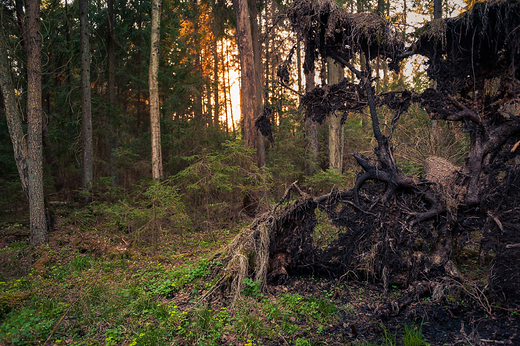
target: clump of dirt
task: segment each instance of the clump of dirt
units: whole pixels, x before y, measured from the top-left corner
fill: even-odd
[[[438,90],[451,95],[461,91],[464,97],[483,86],[484,79],[492,79],[512,72],[518,80],[520,76],[520,69],[509,70],[511,65],[520,58],[520,34],[517,29],[520,24],[520,4],[516,1],[487,1],[476,3],[473,8],[458,17],[432,21],[416,32],[418,39],[414,47],[417,53],[427,56],[430,60],[427,70],[428,75],[437,82]]]
[[[456,173],[462,168],[454,165],[449,161],[443,158],[435,156],[432,156],[425,159],[424,164],[424,173],[426,179],[441,185],[447,186],[452,185],[456,177]]]
[[[340,83],[315,88],[303,96],[301,101],[306,110],[306,116],[312,120],[321,124],[323,123],[328,115],[334,112],[342,116],[341,120],[344,124],[349,112],[356,112],[361,113],[367,105],[366,96],[363,90],[357,85],[348,81],[347,79],[343,79]]]
[[[493,298],[507,305],[520,306],[520,272],[520,264],[518,260],[520,256],[520,193],[520,165],[517,164],[509,169],[503,177],[495,177],[501,182],[484,197],[483,206],[488,210],[485,224],[483,228],[482,249],[484,253],[492,252],[496,254],[491,270],[489,281],[489,289]]]
[[[260,131],[264,137],[267,137],[269,141],[273,144],[274,144],[274,140],[272,132],[271,119],[273,111],[270,105],[266,104],[263,109],[262,113],[261,114],[255,121],[255,127],[260,130]]]
[[[373,59],[380,55],[390,59],[389,68],[399,70],[400,53],[404,52],[404,44],[398,37],[390,25],[381,17],[372,13],[350,13],[339,6],[336,2],[330,0],[312,1],[304,0],[294,2],[288,10],[287,15],[293,26],[306,40],[306,50],[304,68],[305,72],[314,71],[315,62],[318,57],[333,57],[340,55],[347,61],[357,53],[364,52],[369,60]]]

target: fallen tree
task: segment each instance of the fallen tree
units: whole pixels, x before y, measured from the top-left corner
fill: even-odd
[[[259,218],[232,243],[221,258],[227,265],[220,271],[218,283],[207,297],[221,289],[230,288],[235,296],[240,293],[244,277],[251,277],[261,282],[281,283],[292,272],[321,272],[340,277],[349,274],[382,282],[385,292],[390,285],[409,287],[419,279],[444,280],[448,277],[461,278],[453,258],[468,240],[478,236],[482,264],[489,253],[494,255],[486,287],[477,288],[506,303],[520,305],[520,264],[517,260],[520,254],[520,166],[517,158],[520,139],[520,70],[515,64],[520,58],[520,1],[493,1],[477,4],[470,10],[456,18],[433,21],[416,31],[414,43],[408,47],[384,20],[375,14],[349,13],[332,1],[297,0],[290,8],[287,15],[294,29],[305,43],[305,71],[313,71],[318,59],[333,58],[336,62],[349,69],[356,78],[354,82],[344,80],[337,84],[318,87],[301,97],[308,118],[321,123],[333,111],[344,113],[368,111],[377,145],[372,158],[353,154],[362,169],[352,190],[338,191],[316,198],[307,197],[294,183],[276,208]],[[430,162],[433,167],[425,177],[409,177],[397,166],[392,143],[392,134],[401,116],[413,102],[421,104],[432,119],[462,122],[469,133],[471,149],[463,167],[456,167],[436,159]],[[375,94],[372,65],[376,56],[386,60],[390,68],[398,71],[401,60],[419,53],[427,58],[427,74],[437,82],[437,89],[428,89],[420,94],[406,89]],[[324,244],[317,244],[317,213],[324,214],[336,233]],[[383,104],[394,112],[389,136],[384,135],[380,127],[377,111]],[[279,210],[291,191],[297,191],[300,196],[296,201]],[[362,60],[361,69],[351,61],[356,57]]]

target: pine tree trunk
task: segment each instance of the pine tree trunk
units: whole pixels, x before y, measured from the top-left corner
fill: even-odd
[[[319,164],[318,160],[319,152],[318,127],[318,124],[310,119],[311,118],[306,118],[306,122],[307,132],[309,139],[309,174],[311,175],[315,173],[318,169]],[[305,75],[306,83],[306,92],[310,92],[314,89],[315,85],[314,79],[315,75],[315,71],[310,71]]]
[[[5,108],[5,112],[8,128],[14,151],[14,156],[22,187],[27,199],[29,196],[28,170],[27,165],[27,142],[23,130],[21,118],[17,106],[16,96],[9,63],[7,51],[7,45],[5,40],[4,31],[0,29],[0,85],[3,96]]]
[[[150,104],[151,133],[152,161],[152,176],[154,180],[161,180],[163,177],[163,171],[161,147],[160,116],[159,101],[158,78],[159,59],[160,37],[160,26],[161,4],[161,0],[152,0],[151,47],[151,52],[149,74]]]
[[[253,124],[257,117],[262,113],[263,107],[262,84],[261,80],[262,66],[262,59],[261,54],[259,32],[258,19],[258,15],[256,7],[256,0],[250,0],[250,7],[251,15],[250,13],[251,25],[251,34],[253,45],[254,58],[255,80],[256,110],[255,114],[253,116]],[[258,161],[258,166],[261,167],[265,166],[266,162],[265,139],[259,130],[257,130]]]
[[[257,148],[257,132],[254,124],[256,111],[255,71],[254,64],[254,57],[248,6],[247,0],[233,0],[237,22],[237,34],[241,72],[241,93],[240,97],[241,113],[241,121],[243,125],[244,139],[246,147],[251,148]]]
[[[341,125],[341,115],[337,114],[334,112],[328,116],[329,132],[329,167],[338,171],[338,173],[342,173],[343,155],[343,144],[344,140],[343,129]],[[341,81],[343,77],[343,68],[339,65],[331,58],[327,58],[328,72],[328,81],[329,85],[335,84]]]
[[[42,112],[41,75],[41,53],[40,18],[40,0],[28,0],[27,3],[27,53],[28,59],[27,63],[28,79],[27,115],[28,125],[27,136],[28,144],[28,170],[30,225],[30,245],[39,245],[45,243],[48,238],[48,232],[44,202],[43,175],[42,134],[42,130],[43,116]]]
[[[116,108],[115,68],[115,39],[114,16],[114,0],[108,0],[108,10],[107,12],[108,18],[108,86],[109,102],[112,109]],[[108,120],[110,133],[109,145],[110,147],[110,168],[113,186],[117,186],[117,179],[118,181],[115,154],[116,148],[116,141],[114,127],[114,120],[112,115]]]
[[[440,144],[441,144],[441,133],[440,135],[438,120],[432,120],[432,127],[431,127],[434,144],[436,146]],[[442,17],[442,0],[434,0],[434,9],[433,11],[434,19],[441,19]],[[437,81],[434,81],[434,88],[437,89]]]
[[[91,101],[90,70],[90,55],[89,32],[88,5],[88,0],[79,0],[80,31],[80,44],[81,66],[81,92],[82,114],[82,136],[83,164],[82,187],[83,191],[90,191],[93,179],[93,151],[92,128]]]
[[[137,90],[137,102],[136,106],[137,118],[137,125],[136,127],[137,133],[141,133],[144,127],[144,122],[143,118],[144,118],[142,110],[142,94],[141,83],[138,83]],[[141,11],[138,16],[138,21],[137,25],[138,33],[138,47],[142,47],[142,16]],[[137,56],[137,66],[139,66],[138,71],[138,80],[141,81],[142,79],[141,71],[142,61],[142,49],[138,49]],[[140,7],[140,1],[139,4]]]
[[[219,83],[219,60],[218,41],[215,37],[213,55],[214,61],[213,72],[214,78],[213,82],[214,100],[214,106],[213,127],[218,130],[219,126],[220,106]]]

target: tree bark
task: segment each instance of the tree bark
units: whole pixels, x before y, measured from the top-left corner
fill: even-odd
[[[312,175],[317,171],[318,167],[319,144],[318,135],[318,124],[307,117],[306,120],[307,133],[309,138],[309,174]],[[306,84],[306,92],[309,92],[313,90],[315,86],[314,80],[315,74],[314,70],[309,72],[305,74]]]
[[[4,31],[0,29],[0,84],[3,95],[5,107],[5,111],[9,133],[13,146],[14,156],[22,187],[27,198],[29,198],[28,168],[27,165],[27,143],[22,126],[22,121],[16,103],[16,96],[9,63],[7,51],[7,44],[5,40]]]
[[[256,0],[249,0],[250,2],[251,35],[253,44],[255,78],[256,111],[253,117],[253,123],[262,112],[263,108],[262,83],[261,72],[262,74],[262,58],[261,54],[259,33],[258,16],[256,5]],[[257,130],[258,162],[258,167],[264,167],[266,163],[265,139],[259,130]]]
[[[213,127],[217,130],[219,127],[220,106],[219,83],[219,61],[218,40],[215,34],[214,44],[213,59],[213,72],[214,78],[213,82],[214,102],[214,106]]]
[[[438,19],[442,18],[442,0],[434,0],[434,9],[433,11],[434,19]]]
[[[44,201],[43,176],[42,133],[43,113],[42,115],[41,72],[41,51],[40,20],[40,0],[28,0],[27,3],[27,49],[28,63],[27,61],[28,89],[27,107],[28,129],[27,135],[28,143],[28,170],[30,225],[30,244],[34,246],[45,243],[48,239],[48,231]]]
[[[340,116],[334,112],[328,116],[329,132],[329,167],[336,170],[340,174],[342,173],[344,138],[343,126],[341,124],[341,116]],[[330,85],[338,83],[343,79],[343,70],[342,66],[338,64],[331,58],[327,58],[328,76],[328,84]]]
[[[247,0],[233,0],[237,23],[237,34],[241,71],[241,89],[240,98],[241,118],[243,126],[244,140],[246,147],[251,148],[257,148],[257,132],[255,127],[256,101],[255,78],[254,57],[248,4]]]
[[[108,35],[107,39],[108,43],[108,87],[109,101],[112,107],[115,105],[116,98],[115,85],[115,41],[114,18],[114,0],[108,0],[107,17],[108,15]]]
[[[16,9],[16,13],[17,21],[20,32],[20,44],[22,48],[22,50],[25,56],[27,56],[27,48],[26,44],[27,38],[27,33],[25,24],[24,19],[24,12],[23,7],[24,5],[23,0],[16,0],[15,3]]]
[[[88,5],[88,0],[79,0],[80,31],[81,79],[82,126],[82,156],[83,160],[82,181],[82,187],[83,191],[90,191],[93,179],[93,151],[92,128],[91,101],[90,70],[90,55],[89,32]]]
[[[159,58],[160,38],[160,26],[161,4],[161,0],[152,0],[152,7],[151,41],[151,51],[149,73],[150,112],[151,130],[152,164],[152,176],[154,180],[161,180],[163,177],[163,171],[161,145],[160,118],[159,100],[158,79]]]
[[[114,12],[114,0],[108,0],[108,9],[107,13],[108,17],[108,79],[108,86],[109,102],[112,109],[116,108],[115,66],[115,43]],[[108,121],[109,125],[110,135],[109,143],[110,149],[110,168],[112,180],[112,185],[117,186],[117,171],[115,163],[116,140],[113,125],[114,121],[113,117],[109,117]]]
[[[431,131],[432,129],[432,134],[435,146],[439,145],[441,142],[441,135],[438,126],[439,126],[438,121],[438,120],[433,119],[432,122]],[[434,7],[433,11],[434,19],[441,19],[442,17],[442,0],[434,0]],[[437,89],[437,81],[434,81],[434,88]]]

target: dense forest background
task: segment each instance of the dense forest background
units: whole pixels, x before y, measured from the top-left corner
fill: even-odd
[[[383,0],[317,1],[239,0],[227,1],[127,0],[7,0],[1,2],[0,79],[0,344],[158,345],[163,344],[210,345],[332,344],[375,345],[482,344],[494,342],[513,345],[518,336],[518,215],[519,158],[518,83],[518,27],[520,12],[519,1]]]
[[[239,67],[234,14],[231,2],[175,2],[165,1],[162,6],[159,81],[163,162],[166,177],[173,176],[189,166],[202,154],[219,152],[226,141],[236,142],[243,138],[237,91]],[[150,55],[150,25],[151,3],[147,1],[119,2],[91,1],[88,8],[89,18],[93,155],[94,196],[104,187],[125,188],[151,175],[151,163],[148,70]],[[266,140],[266,167],[279,186],[298,180],[302,182],[315,173],[324,174],[329,168],[327,126],[320,126],[319,157],[312,163],[303,112],[297,92],[305,93],[305,81],[302,68],[302,48],[284,16],[285,2],[258,2],[253,4],[256,9],[261,59],[260,72],[264,106],[271,108],[274,144]],[[69,194],[81,188],[82,163],[79,22],[78,2],[43,1],[41,5],[43,146],[45,195]],[[416,108],[398,133],[404,141],[400,151],[401,162],[408,170],[420,173],[423,159],[433,153],[459,162],[464,155],[464,142],[454,140],[464,136],[454,128],[445,132],[448,143],[439,145],[431,134],[431,126],[423,110]],[[27,106],[27,59],[24,53],[24,5],[22,1],[4,2],[2,9],[2,21],[17,97],[17,107],[25,124]],[[427,20],[433,17],[432,3],[410,2],[399,3],[361,1],[342,4],[354,12],[369,11],[380,12],[402,32],[411,31],[406,19],[420,15],[416,21]],[[345,125],[342,177],[352,180],[356,167],[351,154],[353,150],[369,154],[373,144],[367,119],[353,114]],[[19,184],[4,112],[2,107],[2,158],[3,210],[10,210],[13,203],[20,206],[25,205]],[[382,60],[379,69],[378,91],[401,87],[414,88],[419,91],[431,85],[418,62],[410,63],[404,73],[393,74]],[[291,73],[287,88],[278,83],[277,70],[294,46]],[[457,14],[462,4],[444,3],[445,15]],[[314,78],[327,81],[324,65],[323,71]]]

